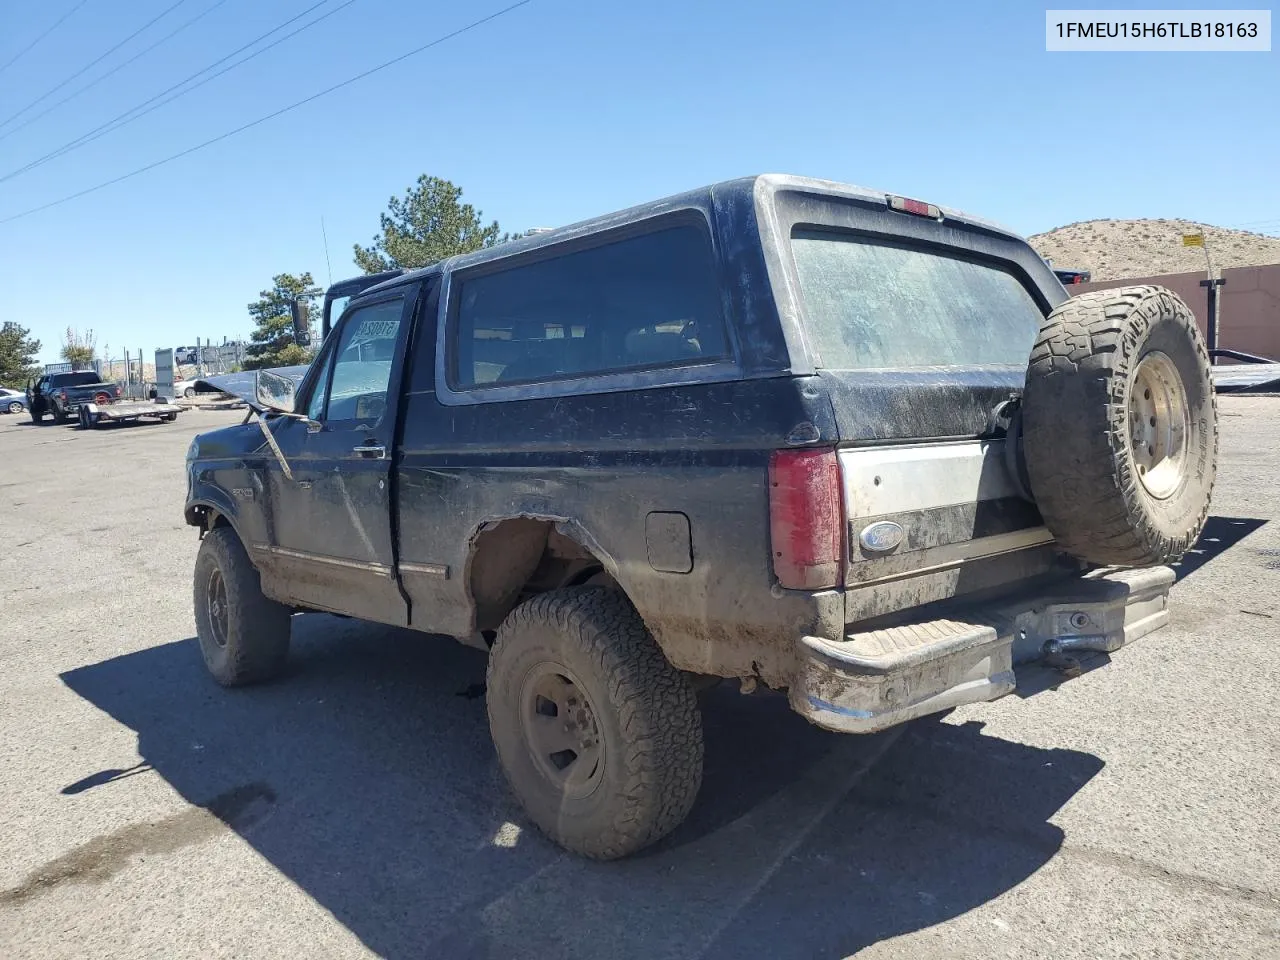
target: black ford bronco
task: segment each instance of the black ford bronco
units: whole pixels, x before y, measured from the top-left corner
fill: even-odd
[[[1206,517],[1216,462],[1216,409],[1205,348],[1186,305],[1160,287],[1132,287],[1069,298],[1047,265],[1023,240],[991,223],[927,203],[823,181],[764,175],[735,180],[408,272],[359,293],[344,308],[302,382],[260,373],[257,421],[197,436],[188,453],[187,521],[201,530],[193,593],[200,648],[211,673],[226,686],[268,679],[283,670],[295,611],[327,611],[451,637],[488,651],[487,708],[499,760],[515,793],[537,825],[566,848],[597,858],[620,857],[656,841],[684,819],[699,789],[703,746],[696,690],[704,676],[785,690],[795,711],[829,730],[863,733],[1012,691],[1018,662],[1115,649],[1166,623],[1172,562],[1197,539]]]

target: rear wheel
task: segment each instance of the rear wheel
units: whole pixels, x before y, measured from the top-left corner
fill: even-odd
[[[234,686],[268,680],[282,672],[286,662],[290,636],[290,609],[262,594],[259,575],[235,533],[228,527],[219,527],[207,534],[201,543],[194,570],[194,608],[199,645],[204,661],[217,682],[225,686]]]
[[[617,591],[595,586],[554,590],[530,599],[512,612],[499,629],[489,660],[487,698],[491,730],[501,765],[512,788],[533,821],[554,841],[574,852],[598,859],[612,859],[633,853],[659,840],[683,821],[692,806],[701,782],[703,748],[701,722],[693,689],[684,675],[671,666],[626,598]]]
[[[1144,565],[1175,562],[1196,542],[1207,518],[1216,471],[1218,417],[1207,351],[1191,310],[1172,292],[1156,286],[1135,286],[1083,294],[1059,306],[1046,320],[1032,353],[1022,405],[1023,446],[1030,485],[1044,520],[1063,550],[1089,562],[1106,565]]]

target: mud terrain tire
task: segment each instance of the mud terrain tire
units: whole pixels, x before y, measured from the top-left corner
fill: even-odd
[[[487,703],[492,735],[506,779],[534,823],[553,840],[569,850],[596,859],[613,859],[631,854],[661,839],[685,819],[701,786],[703,750],[701,720],[694,692],[685,676],[672,667],[623,593],[605,587],[575,587],[550,591],[530,599],[511,612],[498,631],[488,666]]]
[[[286,663],[291,631],[290,608],[263,595],[259,576],[234,530],[224,526],[210,531],[201,542],[194,569],[194,610],[200,650],[207,667],[219,684],[230,687],[269,680],[281,673]]]
[[[1089,562],[1104,565],[1137,566],[1175,562],[1197,541],[1206,520],[1216,472],[1218,437],[1216,399],[1210,377],[1209,356],[1191,311],[1177,295],[1162,287],[1143,285],[1086,293],[1062,303],[1044,322],[1030,358],[1022,404],[1023,447],[1031,489],[1043,518],[1063,551]]]

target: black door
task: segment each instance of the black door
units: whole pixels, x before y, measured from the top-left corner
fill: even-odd
[[[415,286],[348,312],[317,359],[319,374],[307,381],[298,400],[299,408],[313,423],[295,419],[282,423],[273,431],[292,472],[290,480],[277,465],[271,475],[273,535],[271,564],[284,590],[301,604],[391,624],[408,624],[408,611],[397,580],[391,522],[390,478],[402,353]]]
[[[46,403],[44,393],[48,378],[43,375],[32,384],[28,384],[27,393],[28,409],[34,420],[39,420],[46,411]]]

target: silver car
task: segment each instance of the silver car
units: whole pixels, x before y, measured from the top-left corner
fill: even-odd
[[[23,412],[27,407],[26,393],[13,389],[0,387],[0,412],[15,414]]]

